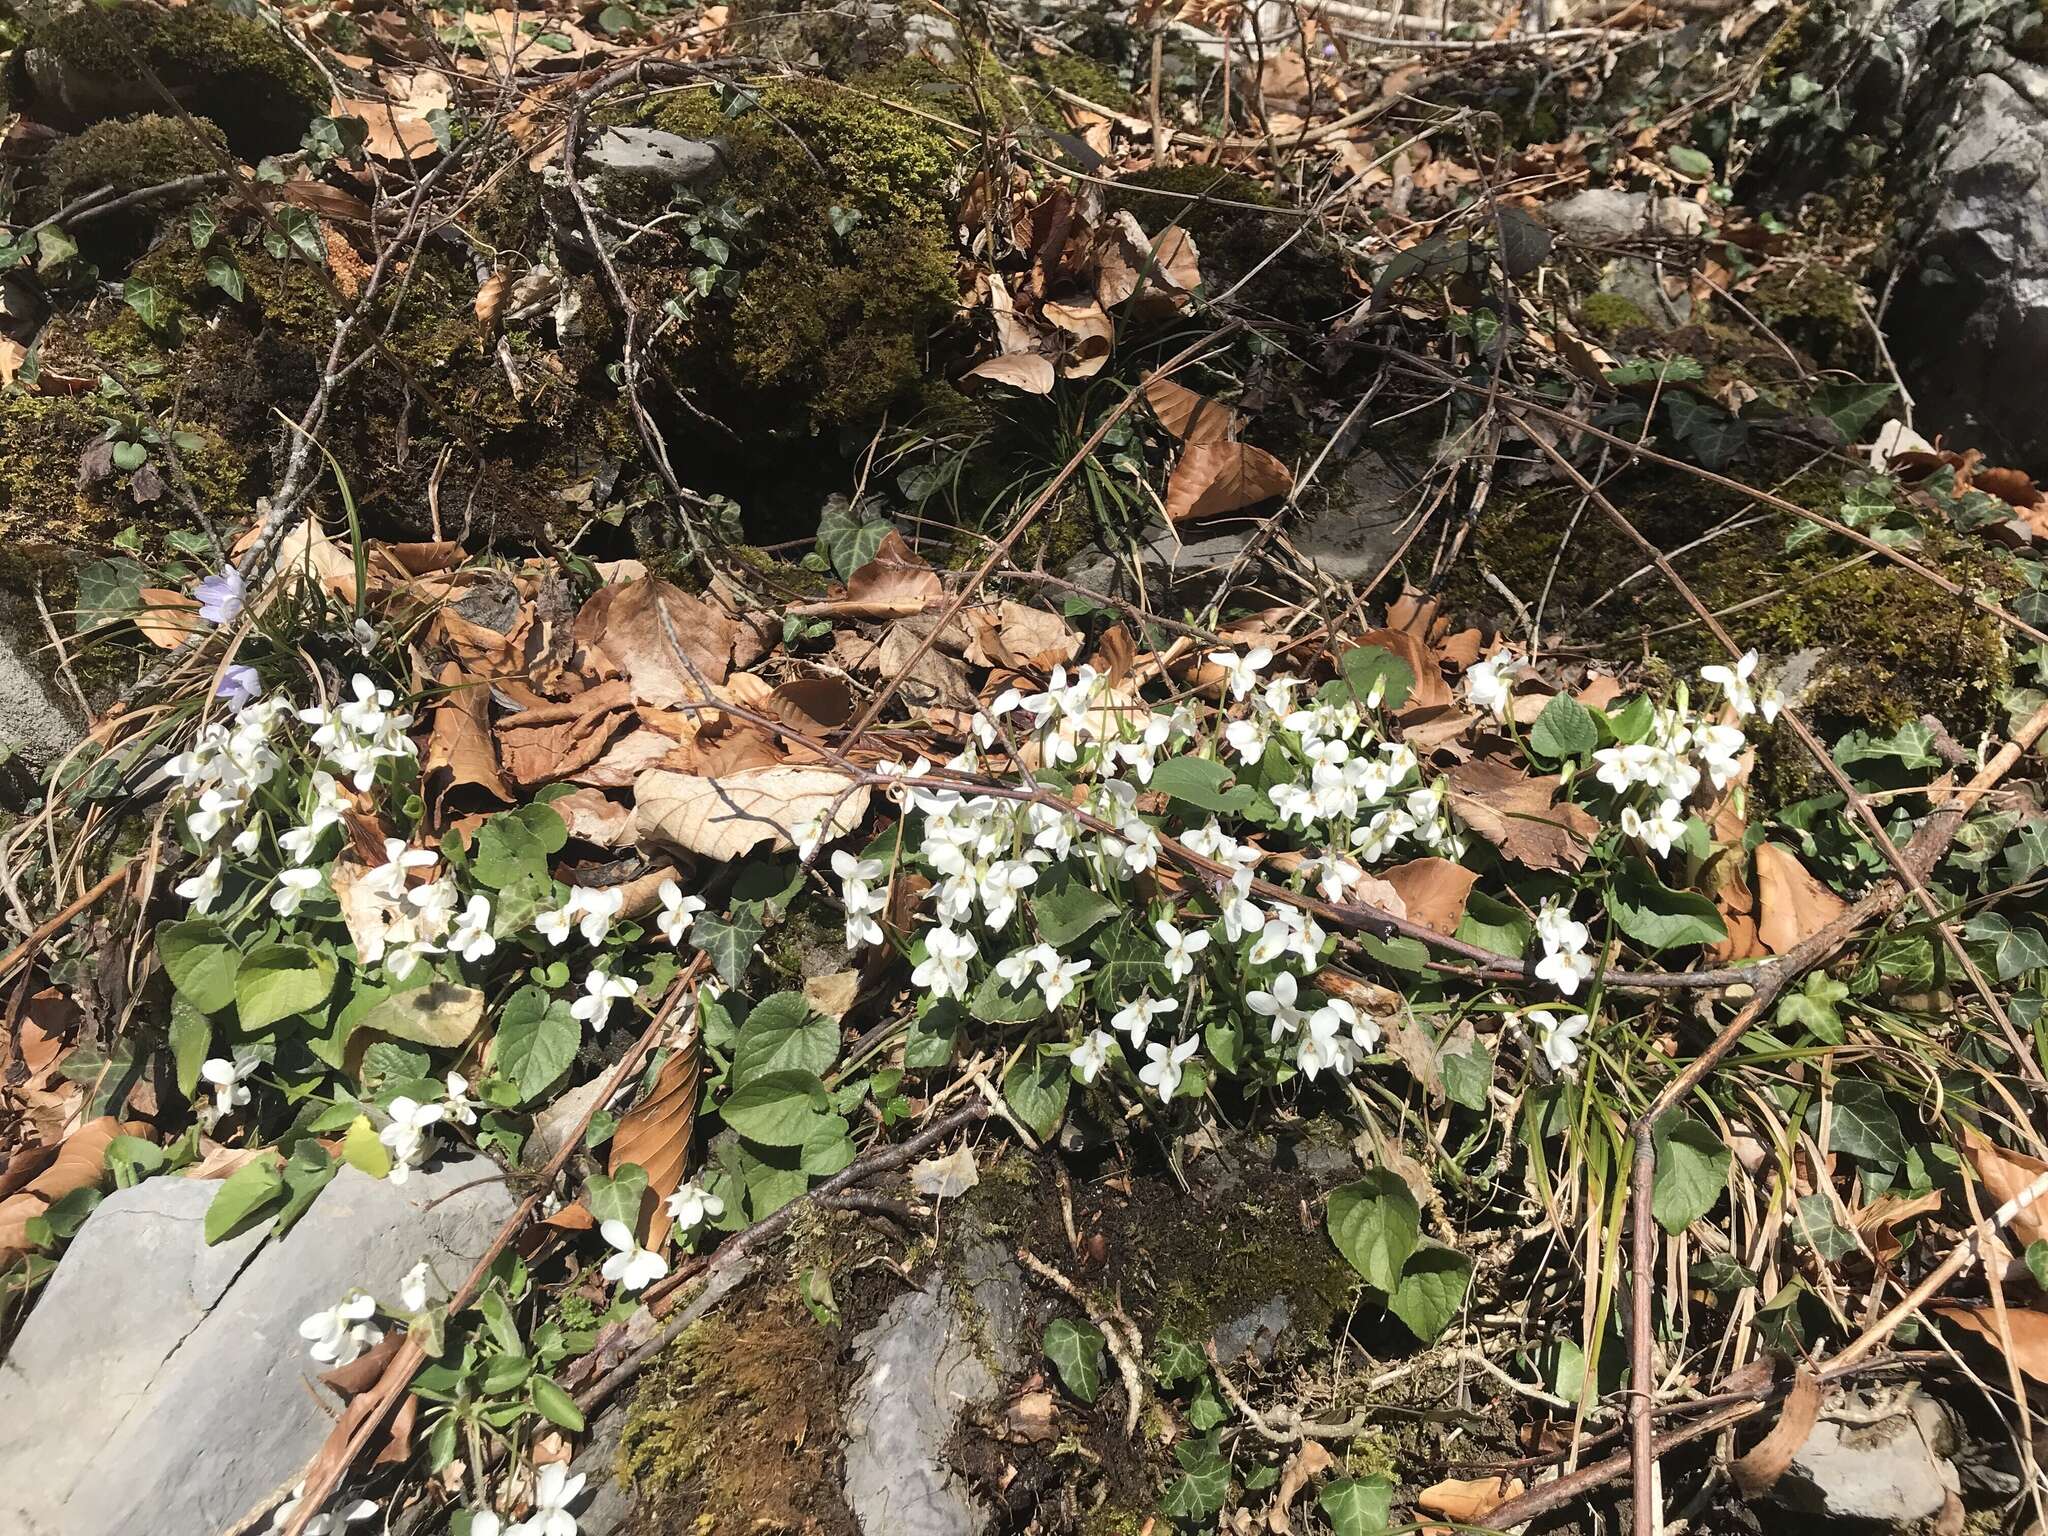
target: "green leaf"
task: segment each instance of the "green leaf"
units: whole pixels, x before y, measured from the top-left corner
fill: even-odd
[[[1548,702],[1531,729],[1529,739],[1531,749],[1552,760],[1581,757],[1593,751],[1599,745],[1599,732],[1591,714],[1575,700],[1560,693]]]
[[[1833,424],[1841,434],[1845,443],[1856,443],[1872,419],[1891,399],[1896,392],[1896,385],[1888,383],[1825,382],[1817,386],[1813,393],[1814,410]]]
[[[499,890],[525,879],[546,880],[548,873],[548,857],[566,844],[567,828],[559,814],[545,804],[535,803],[488,818],[477,831],[471,861],[472,873],[481,884]]]
[[[207,1208],[203,1222],[204,1241],[210,1246],[241,1230],[282,1200],[285,1194],[284,1180],[277,1166],[266,1158],[243,1165],[223,1181]]]
[[[1852,1156],[1861,1162],[1894,1169],[1906,1160],[1907,1147],[1903,1129],[1879,1084],[1859,1079],[1843,1079],[1835,1084],[1829,1125],[1828,1151]]]
[[[1494,1073],[1493,1049],[1483,1039],[1471,1038],[1456,1050],[1446,1049],[1438,1058],[1445,1095],[1452,1102],[1475,1112],[1483,1112],[1488,1108]]]
[[[1806,1031],[1825,1044],[1840,1045],[1845,1038],[1845,1030],[1838,1012],[1838,1005],[1849,997],[1849,986],[1815,970],[1807,976],[1801,991],[1786,994],[1777,1005],[1776,1021],[1781,1028]]]
[[[1656,1125],[1652,1207],[1655,1217],[1668,1233],[1679,1235],[1711,1209],[1726,1189],[1732,1162],[1730,1149],[1705,1123],[1688,1116],[1667,1116]]]
[[[131,441],[115,441],[111,448],[111,459],[115,468],[121,471],[131,473],[139,469],[147,462],[148,450],[143,444]]]
[[[1070,1078],[1065,1058],[1039,1045],[1024,1053],[1006,1074],[1002,1085],[1005,1100],[1014,1114],[1042,1141],[1052,1137],[1065,1113],[1070,1092]]]
[[[493,1068],[516,1086],[522,1102],[531,1102],[554,1084],[571,1065],[582,1040],[582,1029],[566,1000],[555,999],[538,986],[528,985],[517,990],[505,1006],[494,1041]]]
[[[338,1171],[341,1164],[330,1157],[318,1141],[308,1137],[301,1140],[280,1170],[286,1191],[286,1200],[276,1219],[273,1229],[274,1235],[284,1235],[305,1212]]]
[[[1997,913],[1982,913],[1972,917],[1963,926],[1963,936],[1968,940],[1989,946],[1994,967],[1999,981],[2009,981],[2034,970],[2048,968],[2048,941],[2039,930],[2031,927],[2015,927]]]
[[[995,971],[991,970],[983,978],[970,998],[968,1008],[970,1015],[980,1022],[997,1025],[1028,1023],[1044,1016],[1046,1010],[1044,992],[1028,978],[1021,988],[1012,990]]]
[[[1187,1420],[1197,1431],[1205,1433],[1226,1421],[1229,1413],[1216,1391],[1213,1380],[1205,1375],[1187,1406]]]
[[[1518,960],[1526,950],[1533,935],[1532,925],[1520,910],[1475,889],[1468,894],[1466,912],[1456,932],[1457,939]]]
[[[1358,1181],[1332,1192],[1327,1205],[1326,1224],[1335,1246],[1356,1271],[1380,1292],[1392,1293],[1400,1286],[1403,1267],[1416,1249],[1420,1234],[1418,1205],[1405,1182],[1389,1169],[1375,1169]]]
[[[529,1381],[529,1389],[534,1407],[548,1421],[572,1433],[581,1433],[585,1427],[585,1418],[568,1393],[551,1378],[543,1375],[536,1375]]]
[[[392,1166],[390,1153],[366,1114],[358,1114],[350,1123],[343,1138],[342,1160],[372,1178],[382,1179],[388,1175]]]
[[[766,1146],[799,1148],[845,1127],[843,1119],[831,1111],[829,1095],[816,1075],[802,1070],[787,1069],[763,1074],[734,1091],[719,1107],[721,1116],[739,1135]]]
[[[124,1134],[115,1136],[108,1145],[106,1159],[118,1188],[132,1187],[163,1168],[167,1159],[163,1149],[139,1137]]]
[[[329,998],[335,979],[334,961],[303,945],[282,943],[263,946],[243,958],[235,983],[235,998],[239,1023],[245,1033],[255,1033],[279,1021],[314,1009]]]
[[[130,279],[123,283],[122,295],[125,302],[150,330],[157,330],[169,320],[173,312],[172,302],[162,290],[151,284]]]
[[[587,1181],[586,1204],[598,1224],[617,1219],[637,1231],[648,1186],[647,1172],[637,1164],[627,1163],[620,1166],[611,1176],[594,1175]]]
[[[1044,1330],[1041,1347],[1056,1368],[1063,1383],[1074,1396],[1091,1405],[1096,1399],[1102,1384],[1105,1343],[1102,1334],[1089,1324],[1062,1317],[1051,1321]]]
[[[203,1014],[215,1013],[234,1001],[242,957],[219,923],[205,918],[165,924],[157,929],[158,953],[175,989]]]
[[[1206,1360],[1199,1348],[1177,1329],[1169,1325],[1161,1329],[1155,1340],[1151,1361],[1152,1374],[1162,1385],[1170,1387],[1203,1375],[1207,1368]]]
[[[820,1076],[832,1067],[839,1053],[840,1031],[837,1025],[813,1012],[801,993],[792,991],[773,994],[755,1006],[740,1029],[728,1080],[733,1089],[768,1073],[790,1068]]]
[[[1326,1485],[1318,1494],[1318,1504],[1328,1518],[1336,1536],[1379,1536],[1388,1530],[1393,1486],[1386,1477],[1375,1474],[1361,1478],[1341,1478]]]
[[[1162,1492],[1160,1509],[1174,1519],[1193,1522],[1206,1521],[1220,1510],[1228,1494],[1230,1466],[1217,1452],[1212,1436],[1199,1441],[1182,1440],[1174,1445],[1174,1454],[1184,1471]]]
[[[2024,1253],[2024,1260],[2037,1286],[2048,1292],[2048,1240],[2037,1239],[2029,1244]]]
[[[1725,927],[1713,901],[1696,893],[1675,891],[1664,886],[1643,860],[1630,859],[1609,893],[1608,910],[1623,933],[1650,951],[1717,942],[1725,937]]]
[[[1250,785],[1234,785],[1232,772],[1224,765],[1205,758],[1186,756],[1168,759],[1156,765],[1146,788],[1202,810],[1217,814],[1241,814],[1255,798],[1256,792]],[[1062,941],[1048,938],[1057,946]]]
[[[1827,1194],[1818,1192],[1801,1197],[1796,1201],[1790,1225],[1795,1240],[1825,1261],[1836,1262],[1859,1250],[1859,1243],[1855,1233],[1843,1224],[1837,1215],[1834,1203]]]
[[[467,1042],[481,1023],[485,1007],[485,996],[480,990],[436,976],[423,985],[406,987],[373,1006],[357,1023],[360,1029],[439,1049],[453,1049]]]
[[[1681,390],[1666,397],[1674,437],[1689,450],[1703,467],[1714,471],[1724,467],[1747,445],[1749,430],[1747,424],[1720,407]]]
[[[842,498],[834,497],[827,504],[818,523],[818,545],[842,581],[848,581],[858,569],[872,560],[893,527],[887,520],[864,517]]]
[[[37,273],[46,275],[76,257],[79,249],[72,237],[58,226],[50,225],[37,230]]]
[[[1694,148],[1684,145],[1672,145],[1666,148],[1666,160],[1681,174],[1697,180],[1711,180],[1715,173],[1714,163],[1708,155]]]
[[[193,206],[189,214],[189,230],[192,247],[196,251],[205,249],[211,242],[219,227],[217,215],[211,205],[203,203]]]
[[[244,279],[237,265],[231,257],[221,254],[207,256],[205,263],[205,272],[208,282],[228,296],[233,301],[239,303],[245,296]]]
[[[1429,1242],[1409,1257],[1397,1286],[1389,1298],[1388,1308],[1421,1342],[1430,1343],[1448,1326],[1461,1309],[1472,1273],[1472,1262],[1468,1257],[1452,1249]]]
[[[706,911],[698,916],[690,932],[690,943],[709,958],[720,977],[728,986],[737,987],[742,983],[765,929],[759,910],[750,904],[739,904],[727,918]]]
[[[1033,918],[1043,941],[1063,950],[1119,911],[1117,903],[1074,877],[1071,871],[1063,871],[1059,877],[1033,890],[1028,899]]]
[[[212,1028],[209,1019],[181,992],[174,992],[171,1003],[169,1038],[179,1092],[189,1100],[198,1088],[200,1068],[211,1052]]]

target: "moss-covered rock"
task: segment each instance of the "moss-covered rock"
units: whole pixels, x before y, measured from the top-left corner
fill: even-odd
[[[821,82],[782,82],[763,88],[758,109],[726,121],[702,92],[671,97],[652,114],[655,125],[690,136],[723,135],[731,169],[716,195],[736,199],[749,214],[731,242],[736,284],[697,303],[672,360],[679,381],[724,419],[746,428],[795,416],[810,431],[866,421],[922,382],[929,337],[957,308],[955,261],[943,197],[957,160],[948,139],[928,125],[875,101]],[[672,294],[676,275],[650,275],[649,294],[662,282]],[[726,389],[705,388],[706,374]]]
[[[213,4],[196,3],[173,9],[152,5],[75,3],[30,16],[31,30],[12,81],[17,101],[26,100],[40,118],[63,125],[81,125],[99,118],[162,110],[164,104],[148,77],[152,75],[189,111],[217,122],[237,154],[251,158],[296,147],[310,119],[326,111],[330,94],[317,68],[270,25]]]
[[[1593,333],[1604,338],[1616,337],[1628,331],[1649,326],[1648,316],[1635,301],[1622,294],[1600,291],[1587,296],[1579,306],[1579,321]]]

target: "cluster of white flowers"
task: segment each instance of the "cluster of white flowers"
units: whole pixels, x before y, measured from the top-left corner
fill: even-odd
[[[315,1361],[334,1366],[347,1365],[382,1341],[383,1331],[374,1320],[377,1310],[376,1300],[364,1291],[352,1290],[333,1306],[304,1318],[299,1327],[299,1335],[308,1342],[308,1353]]]
[[[1591,937],[1588,926],[1572,917],[1568,905],[1555,899],[1545,902],[1537,912],[1534,927],[1543,955],[1534,968],[1533,975],[1549,982],[1564,996],[1571,997],[1593,973],[1594,958],[1586,952]]]
[[[337,706],[300,710],[298,720],[314,728],[310,744],[361,792],[368,792],[374,784],[379,762],[412,757],[416,750],[408,734],[414,716],[396,709],[393,691],[377,687],[366,675],[356,673],[351,682],[352,698]]]

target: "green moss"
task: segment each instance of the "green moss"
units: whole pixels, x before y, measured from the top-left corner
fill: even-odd
[[[1997,693],[2012,679],[2012,662],[1999,624],[1912,572],[1877,557],[1844,565],[1855,550],[1829,543],[1785,553],[1789,516],[1722,533],[1673,557],[1673,565],[1738,642],[1779,660],[1808,647],[1825,653],[1801,712],[1826,739],[1855,727],[1891,728],[1931,711],[1961,739],[1971,739],[1995,722]],[[1600,524],[1582,519],[1563,560],[1557,550],[1577,499],[1561,489],[1492,499],[1475,530],[1470,560],[1446,589],[1452,604],[1469,617],[1500,616],[1482,567],[1532,605],[1548,589],[1549,624],[1608,653],[1645,655],[1675,678],[1722,656],[1684,602],[1653,570],[1587,609],[1644,564],[1635,547]],[[1635,470],[1608,492],[1641,531],[1665,549],[1676,549],[1752,509],[1745,499],[1674,471]],[[1983,544],[1936,530],[1914,556],[1968,589],[1998,593],[2014,581]],[[1764,745],[1756,788],[1767,805],[1798,797],[1805,772],[1801,747],[1782,730]],[[1838,472],[1804,472],[1777,487],[1781,495],[1831,515],[1840,508],[1846,483]],[[1774,484],[1769,468],[1757,468],[1751,478]]]
[[[191,175],[219,170],[227,163],[227,139],[216,125],[204,119],[184,120],[153,114],[98,123],[54,146],[43,164],[55,207],[104,185],[122,194]]]
[[[1075,54],[1057,54],[1050,57],[1033,57],[1024,64],[1024,72],[1043,85],[1060,89],[1112,111],[1130,113],[1138,110],[1138,100],[1117,76],[1094,60]],[[1059,99],[1048,94],[1036,113],[1042,125],[1054,130],[1065,129],[1066,123]]]
[[[839,1491],[835,1461],[841,1436],[838,1345],[791,1297],[776,1295],[734,1318],[725,1311],[691,1326],[645,1374],[621,1437],[616,1468],[635,1490],[635,1530],[801,1531],[850,1536],[856,1530]]]
[[[925,376],[927,339],[958,305],[955,261],[942,193],[956,155],[943,135],[900,111],[821,82],[781,82],[763,88],[759,109],[727,123],[701,92],[669,97],[652,115],[657,125],[680,133],[724,136],[731,170],[719,190],[753,211],[733,244],[737,291],[703,301],[674,362],[679,386],[701,391],[706,369],[730,382],[740,402],[717,401],[724,419],[777,420],[792,412],[812,430],[866,421],[917,386]]]
[[[1819,258],[1773,266],[1764,273],[1753,289],[1750,302],[1763,321],[1826,366],[1837,366],[1867,349],[1868,326],[1859,302],[1860,291],[1856,282]]]
[[[1579,320],[1585,327],[1601,337],[1613,337],[1629,330],[1649,325],[1648,317],[1634,301],[1623,295],[1603,291],[1590,294],[1579,306]]]
[[[311,119],[327,110],[329,91],[318,70],[272,27],[209,4],[197,3],[174,9],[141,4],[106,6],[88,3],[57,10],[33,30],[32,46],[46,49],[73,72],[124,83],[127,97],[142,99],[130,82],[140,77],[142,64],[193,112],[218,122],[237,153],[250,158],[295,147]]]

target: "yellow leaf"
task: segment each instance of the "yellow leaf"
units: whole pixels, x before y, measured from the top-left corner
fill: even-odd
[[[342,1154],[346,1163],[373,1178],[382,1179],[388,1175],[392,1166],[389,1152],[379,1138],[367,1115],[358,1115],[350,1124],[344,1136]]]

